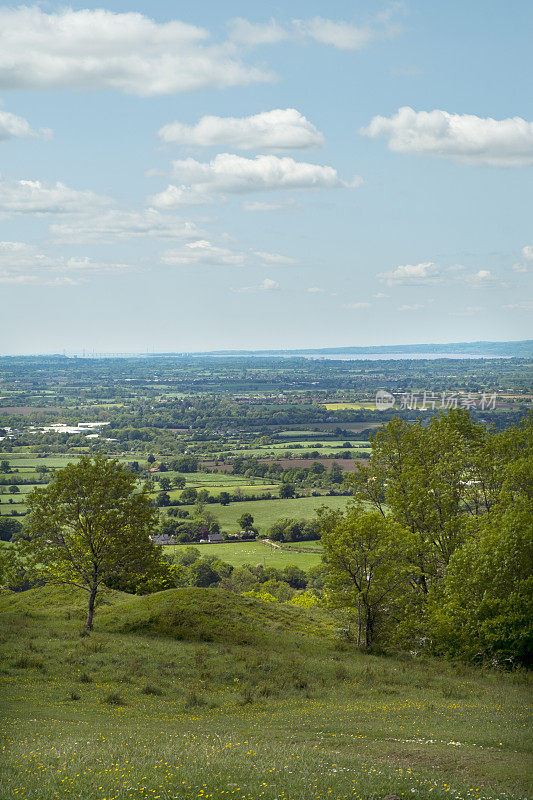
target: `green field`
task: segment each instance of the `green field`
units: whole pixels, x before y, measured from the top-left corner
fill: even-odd
[[[500,673],[426,659],[365,656],[338,635],[344,623],[328,614],[232,595],[213,589],[172,590],[145,597],[111,594],[96,615],[96,631],[80,638],[85,600],[76,593],[44,588],[0,597],[2,636],[0,646],[4,745],[0,787],[1,800],[180,800],[229,798],[233,800],[376,800],[390,795],[428,800],[523,800],[532,789],[527,734],[528,685],[525,675]]]
[[[207,509],[214,514],[220,523],[223,530],[229,532],[236,532],[241,529],[237,521],[243,513],[251,513],[254,519],[254,526],[262,532],[278,520],[285,517],[308,520],[313,518],[317,509],[324,505],[334,509],[344,509],[349,498],[344,496],[321,496],[290,499],[281,499],[231,503],[226,506],[222,506],[218,503],[208,504]],[[182,506],[192,512],[194,506]]]
[[[289,564],[295,564],[305,571],[321,562],[321,550],[319,545],[316,553],[299,552],[278,549],[259,541],[222,543],[194,545],[198,547],[202,556],[207,555],[213,555],[221,560],[234,566],[241,566],[245,564],[256,565],[260,563],[266,566],[282,569]],[[183,545],[164,547],[165,551],[179,554],[183,549]],[[319,543],[305,543],[310,545]]]

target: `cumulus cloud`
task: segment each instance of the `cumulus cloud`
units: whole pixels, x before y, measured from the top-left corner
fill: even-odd
[[[247,293],[268,292],[278,290],[280,287],[280,283],[270,278],[265,278],[259,285],[242,287],[238,288],[232,288],[231,291],[237,293]]]
[[[113,274],[118,274],[132,271],[132,267],[127,264],[99,262],[86,257],[69,257],[52,255],[42,252],[36,247],[27,243],[3,241],[0,244],[0,283],[6,284],[37,285],[57,286],[62,285],[76,285],[87,282],[92,275]]]
[[[493,274],[490,270],[482,269],[474,273],[466,275],[461,279],[467,283],[476,286],[489,286],[497,284],[502,285],[498,277]]]
[[[420,310],[425,307],[421,304],[403,304],[397,308],[397,310],[403,312],[416,311]]]
[[[275,150],[300,149],[318,146],[324,143],[324,137],[310,121],[293,107],[285,109],[276,109],[241,118],[229,117],[203,116],[196,125],[189,125],[178,122],[169,123],[159,130],[158,135],[164,142],[180,145],[207,146],[226,146],[241,150],[260,149]]]
[[[144,238],[179,240],[198,238],[203,234],[195,224],[173,215],[166,215],[155,209],[150,208],[139,212],[116,210],[112,210],[102,213],[68,219],[51,225],[50,230],[56,241],[63,242],[90,243],[111,243],[117,241]]]
[[[320,287],[312,286],[307,289],[307,292],[310,293],[314,294],[315,293],[323,293],[324,291],[324,289]]]
[[[344,308],[355,310],[357,310],[367,308],[371,306],[371,302],[360,301],[362,302],[358,302],[346,303],[344,304]]]
[[[503,309],[513,311],[513,310],[524,311],[529,311],[527,312],[533,311],[533,301],[524,301],[519,303],[507,304],[502,306]]]
[[[274,44],[289,38],[289,32],[273,19],[266,23],[253,23],[243,18],[235,18],[228,23],[229,38],[234,42],[251,46],[267,44]]]
[[[297,263],[296,259],[276,253],[270,253],[262,251],[254,251],[254,255],[260,258],[264,263],[274,265],[291,265]]]
[[[286,25],[282,25],[273,19],[266,23],[257,23],[241,18],[234,19],[228,25],[230,39],[236,43],[251,46],[275,44],[288,39],[305,42],[309,40],[334,47],[341,50],[355,51],[361,49],[374,40],[392,36],[401,30],[400,26],[394,22],[394,17],[403,10],[403,4],[396,1],[366,24],[359,25],[345,20],[336,21],[318,16],[308,20],[294,19]]]
[[[29,138],[41,136],[48,138],[52,135],[52,130],[44,128],[37,130],[32,129],[28,121],[24,118],[0,109],[0,141],[5,141],[14,138]]]
[[[169,265],[186,266],[244,266],[246,260],[245,253],[213,245],[209,240],[199,240],[189,243],[179,249],[167,250],[161,257],[162,262]]]
[[[0,8],[0,89],[110,89],[143,96],[160,95],[212,87],[221,88],[271,80],[274,76],[268,71],[244,64],[235,54],[233,46],[208,44],[209,34],[205,29],[175,20],[160,24],[137,12],[117,13],[102,9],[75,10],[67,8],[58,12],[46,13],[37,7]]]
[[[179,181],[179,185],[170,184],[165,191],[152,197],[149,202],[157,207],[168,207],[211,200],[213,194],[258,192],[257,191],[308,189],[327,189],[360,185],[362,180],[358,175],[350,182],[343,181],[333,167],[295,161],[289,157],[279,157],[272,155],[260,155],[253,158],[246,158],[223,152],[209,162],[200,162],[192,158],[173,162],[173,176]]]
[[[461,310],[456,310],[449,312],[454,316],[459,316],[464,317],[477,315],[479,312],[484,311],[484,308],[479,306],[469,306]]]
[[[276,253],[249,250],[245,251],[219,246],[204,238],[188,243],[182,247],[166,251],[161,258],[162,262],[170,265],[187,266],[243,266],[247,265],[254,266],[268,265],[273,266],[284,266],[296,263],[296,259]]]
[[[296,202],[293,198],[287,198],[289,199],[275,202],[261,201],[245,201],[242,203],[242,207],[245,211],[256,212],[265,212],[292,209],[296,208],[298,204]]]
[[[511,267],[512,270],[519,273],[527,273],[533,271],[533,245],[527,245],[522,248],[521,253],[523,260],[516,263]]]
[[[360,50],[379,35],[379,29],[375,29],[369,26],[360,26],[344,21],[338,22],[318,16],[309,20],[295,20],[294,24],[297,31],[302,35],[323,44],[329,45],[342,50]]]
[[[360,129],[362,135],[372,138],[387,138],[389,149],[396,152],[453,159],[466,164],[502,167],[519,167],[533,164],[533,124],[519,117],[498,120],[471,115],[452,114],[442,110],[417,112],[409,107],[402,107],[391,117],[375,116],[369,125]]]
[[[49,184],[33,180],[20,180],[16,181],[6,180],[0,177],[0,211],[9,214],[29,214],[76,213],[107,204],[109,200],[90,191],[81,191],[73,189],[60,182]]]
[[[430,284],[434,283],[440,280],[440,269],[438,265],[432,262],[424,262],[414,265],[401,265],[392,270],[378,274],[379,280],[390,286],[397,285],[407,285]]]

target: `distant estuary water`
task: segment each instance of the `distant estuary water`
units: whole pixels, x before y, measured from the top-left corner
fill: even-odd
[[[291,351],[286,353],[262,353],[258,352],[213,354],[201,354],[223,358],[234,357],[285,358],[303,358],[309,360],[361,360],[365,361],[384,360],[425,360],[448,359],[470,360],[489,359],[509,359],[513,356],[471,354],[461,353],[380,353],[359,353],[355,354],[349,353],[300,353]]]

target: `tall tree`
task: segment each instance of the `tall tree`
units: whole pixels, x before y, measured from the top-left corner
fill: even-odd
[[[327,568],[327,581],[332,601],[336,604],[356,610],[358,629],[357,642],[369,648],[386,619],[392,615],[394,607],[409,589],[409,580],[414,570],[409,557],[414,545],[412,534],[389,518],[383,516],[377,512],[366,512],[355,504],[345,514],[324,509],[319,511],[322,529],[322,540]]]
[[[372,453],[369,465],[357,465],[355,472],[346,479],[358,499],[363,500],[383,516],[390,512],[394,520],[417,536],[416,562],[419,572],[419,585],[426,593],[432,580],[442,575],[453,553],[467,538],[469,520],[487,513],[499,499],[506,479],[506,465],[528,449],[528,427],[496,433],[482,424],[473,421],[467,411],[457,409],[436,416],[426,424],[420,420],[413,424],[395,417],[377,432],[372,442]]]
[[[108,460],[101,455],[87,456],[57,472],[47,488],[37,488],[28,495],[29,521],[21,546],[24,557],[31,563],[36,574],[47,582],[62,585],[73,585],[88,592],[87,630],[92,630],[96,599],[99,592],[106,583],[131,574],[145,574],[156,568],[159,560],[159,552],[149,538],[157,523],[157,513],[153,507],[146,488],[136,492],[136,477],[115,460]]]

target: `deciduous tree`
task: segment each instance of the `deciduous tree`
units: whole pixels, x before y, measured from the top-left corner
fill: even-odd
[[[116,461],[97,455],[92,458],[87,456],[57,472],[47,488],[37,488],[28,495],[29,520],[27,530],[28,539],[21,542],[24,557],[31,563],[36,574],[49,583],[79,587],[88,593],[87,629],[92,630],[96,597],[106,582],[130,573],[144,574],[157,567],[160,552],[151,542],[150,535],[156,528],[157,515],[146,489],[136,492],[136,477]]]

